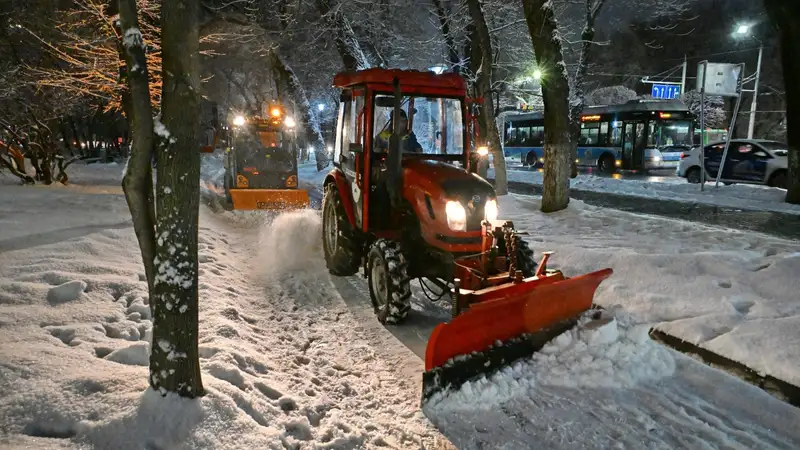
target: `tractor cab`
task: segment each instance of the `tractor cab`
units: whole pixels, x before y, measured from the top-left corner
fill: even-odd
[[[342,171],[352,191],[354,221],[361,231],[390,233],[396,229],[401,198],[415,197],[415,193],[443,184],[457,190],[461,185],[460,194],[479,197],[477,203],[483,203],[495,194],[489,183],[473,174],[476,160],[485,156],[485,149],[479,154],[472,144],[476,139],[469,132],[473,120],[463,78],[455,74],[435,74],[430,72],[373,69],[339,74],[333,84],[341,89],[338,123],[333,159],[334,165]],[[438,209],[438,205],[429,204],[428,208]]]
[[[228,146],[225,159],[225,190],[235,210],[300,208],[308,206],[308,193],[298,189],[298,173],[295,134],[295,123],[293,118],[287,116],[281,105],[269,105],[262,116],[236,116],[228,134]]]

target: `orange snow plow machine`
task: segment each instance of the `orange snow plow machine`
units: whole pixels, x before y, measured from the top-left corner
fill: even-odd
[[[224,166],[224,188],[227,200],[231,205],[233,210],[282,210],[307,208],[310,204],[308,192],[299,188],[296,144],[294,131],[296,125],[294,119],[286,114],[282,106],[278,104],[266,105],[264,113],[260,116],[248,116],[238,115],[233,117],[232,126],[218,127],[223,133],[214,133],[212,144],[201,147],[201,152],[208,153],[221,144],[224,136],[225,151]]]
[[[559,271],[546,268],[551,254],[545,252],[538,261],[511,221],[500,220],[495,188],[474,172],[486,162],[487,149],[473,125],[480,101],[468,100],[465,80],[457,74],[381,69],[339,73],[333,83],[341,92],[336,141],[333,158],[334,167],[324,181],[322,238],[326,264],[331,275],[352,276],[363,270],[376,316],[382,324],[399,325],[407,319],[411,308],[411,280],[418,279],[423,288],[437,285],[440,297],[449,297],[452,308],[452,320],[435,326],[426,348],[422,401],[441,391],[458,388],[465,381],[484,376],[540,349],[545,343],[573,326],[583,314],[592,309],[595,289],[613,272],[609,268],[571,278]]]

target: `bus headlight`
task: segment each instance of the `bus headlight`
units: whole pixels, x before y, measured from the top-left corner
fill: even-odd
[[[485,220],[492,221],[497,220],[499,213],[498,205],[496,200],[491,199],[486,202],[485,209]]]
[[[463,206],[458,201],[448,201],[446,204],[446,212],[448,227],[454,231],[466,231],[466,212]]]

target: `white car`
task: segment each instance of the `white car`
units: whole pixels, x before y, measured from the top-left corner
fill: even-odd
[[[732,139],[730,145],[720,180],[728,184],[736,183],[761,184],[785,189],[787,185],[788,169],[788,146],[778,141],[751,139]],[[701,174],[700,157],[700,148],[699,146],[684,154],[677,171],[678,176],[686,178],[689,183],[699,183]],[[706,180],[715,180],[721,163],[725,145],[724,141],[708,144],[705,148],[705,165]]]

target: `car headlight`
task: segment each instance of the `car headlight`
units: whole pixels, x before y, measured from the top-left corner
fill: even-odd
[[[498,205],[496,200],[491,199],[486,202],[485,209],[485,220],[492,221],[497,220],[499,213]]]
[[[456,231],[466,231],[466,212],[463,206],[458,201],[448,201],[446,204],[446,208],[447,222],[450,229]]]

